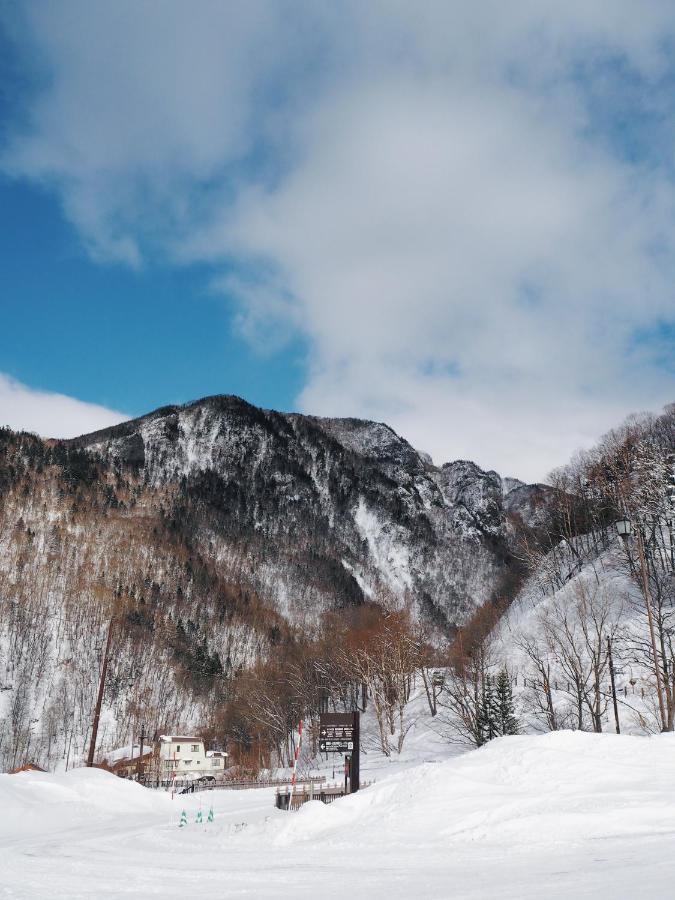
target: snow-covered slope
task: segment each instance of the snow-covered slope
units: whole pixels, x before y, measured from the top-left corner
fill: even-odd
[[[625,548],[615,535],[604,551],[582,555],[583,535],[574,550],[562,543],[542,559],[490,637],[489,657],[495,669],[505,668],[511,673],[522,725],[528,729],[543,730],[553,727],[616,730],[616,715],[614,711],[608,639],[611,643],[619,726],[623,734],[661,731],[646,607],[637,573],[631,571]],[[660,647],[659,620],[664,627],[664,646],[668,647],[672,613],[669,598],[663,597],[662,613],[653,599],[657,639]],[[672,577],[665,573],[664,584]]]
[[[427,900],[503,898],[623,898],[672,896],[675,863],[671,848],[675,824],[675,770],[672,765],[674,736],[637,737],[561,732],[553,734],[498,739],[481,750],[387,776],[358,794],[325,806],[316,801],[294,814],[273,809],[273,791],[215,791],[173,800],[97,772],[52,776],[33,774],[0,777],[0,892],[24,900],[161,896],[170,900],[187,896],[335,898],[423,898]],[[212,804],[215,822],[195,824],[200,806],[204,816]],[[190,824],[177,827],[183,808]]]

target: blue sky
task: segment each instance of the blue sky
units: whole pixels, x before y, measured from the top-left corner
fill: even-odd
[[[137,270],[111,263],[95,263],[84,253],[76,232],[63,217],[56,197],[27,181],[14,182],[5,178],[0,181],[0,265],[3,272],[0,371],[38,390],[59,392],[136,416],[167,403],[180,403],[213,393],[236,393],[259,405],[289,410],[303,383],[303,351],[298,340],[284,347],[283,352],[270,354],[253,347],[234,332],[228,299],[209,290],[210,268],[202,266],[176,267],[153,263]]]
[[[199,3],[65,0],[0,6],[0,422],[52,435],[78,433],[167,404],[218,392],[236,393],[261,406],[326,415],[355,415],[386,421],[438,462],[465,457],[520,477],[537,479],[636,410],[656,410],[675,399],[675,68],[675,12],[667,1],[543,4],[514,0],[513,4],[343,0],[331,5],[295,0],[286,6],[262,0]]]

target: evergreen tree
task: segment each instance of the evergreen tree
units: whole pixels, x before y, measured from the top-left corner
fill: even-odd
[[[496,690],[494,694],[494,712],[493,716],[497,735],[514,735],[519,733],[520,727],[515,711],[510,678],[507,672],[504,668],[499,674],[497,679]]]
[[[481,694],[477,705],[476,728],[476,743],[478,747],[499,736],[519,734],[520,726],[515,712],[510,679],[506,670],[502,670],[496,680],[489,674],[484,677]]]
[[[481,746],[490,740],[497,736],[497,708],[496,697],[493,682],[490,675],[486,675],[483,681],[481,696],[478,703],[477,712],[476,742],[477,746]]]
[[[497,712],[498,708],[494,682],[492,676],[487,675],[486,680],[486,724],[487,728],[486,733],[486,738],[488,741],[493,739],[499,735],[498,726],[498,717]]]

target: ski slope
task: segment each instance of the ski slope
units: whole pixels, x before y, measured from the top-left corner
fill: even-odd
[[[392,765],[374,786],[327,806],[315,802],[292,814],[273,809],[273,790],[215,791],[173,799],[96,770],[76,770],[65,775],[30,773],[0,776],[0,897],[13,898],[199,898],[417,898],[600,898],[671,897],[675,880],[675,735],[646,737],[560,732],[498,739],[481,750],[403,769]],[[212,802],[215,822],[194,823],[200,804],[205,818]],[[188,827],[177,827],[182,809],[188,814]]]

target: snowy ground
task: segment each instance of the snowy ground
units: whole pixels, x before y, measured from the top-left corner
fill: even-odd
[[[675,736],[638,737],[563,732],[501,739],[478,751],[401,770],[395,765],[367,790],[326,807],[316,801],[293,814],[273,810],[273,790],[217,791],[173,799],[98,771],[76,770],[65,775],[30,773],[0,777],[0,896],[10,898],[122,898],[277,897],[457,898],[671,897],[675,891]],[[200,803],[205,816],[212,802],[216,821],[198,826],[194,821]],[[182,808],[189,816],[187,828],[177,827]]]

